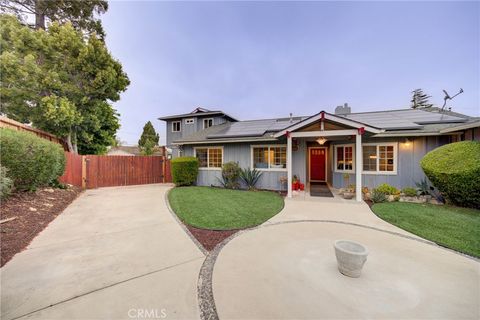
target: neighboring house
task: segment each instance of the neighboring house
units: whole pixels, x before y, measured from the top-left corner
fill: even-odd
[[[143,155],[139,147],[137,146],[119,146],[117,147],[112,147],[107,151],[107,155],[116,156],[141,156]],[[156,147],[154,153],[151,155],[156,156],[163,156],[164,152],[162,147]]]
[[[414,185],[425,177],[419,165],[420,159],[429,151],[441,145],[462,140],[480,140],[480,119],[432,107],[428,109],[407,109],[386,111],[351,113],[351,108],[347,104],[335,108],[335,114],[322,111],[312,116],[239,121],[221,111],[214,111],[198,108],[191,113],[158,118],[167,122],[167,146],[173,149],[173,157],[182,156],[196,156],[201,161],[197,185],[218,185],[217,177],[221,176],[221,165],[226,162],[235,161],[243,168],[249,167],[261,170],[263,174],[258,184],[258,188],[277,190],[288,189],[288,195],[292,196],[291,183],[282,186],[280,177],[287,177],[290,182],[294,174],[307,185],[314,181],[323,181],[336,188],[344,187],[346,183],[355,184],[359,191],[360,186],[375,187],[382,183],[388,183],[398,188]],[[357,191],[357,200],[361,200],[361,193]]]

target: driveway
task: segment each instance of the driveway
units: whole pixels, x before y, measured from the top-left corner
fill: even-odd
[[[196,285],[200,268],[205,257],[172,216],[165,205],[165,195],[170,186],[164,185],[147,185],[140,186],[87,190],[76,200],[34,240],[26,250],[18,254],[1,269],[1,319],[13,319],[24,317],[58,319],[117,319],[140,318],[150,315],[169,318],[199,318]]]
[[[221,319],[411,319],[480,319],[480,263],[476,260],[437,246],[429,242],[409,234],[377,218],[365,204],[325,201],[311,201],[287,199],[285,209],[260,227],[239,233],[222,247],[218,247],[207,259],[201,273],[205,283],[201,289],[210,305],[202,310],[205,316],[217,315]],[[361,277],[356,279],[345,277],[338,272],[332,243],[338,239],[351,239],[365,244],[370,253]],[[215,298],[208,300],[210,290]]]

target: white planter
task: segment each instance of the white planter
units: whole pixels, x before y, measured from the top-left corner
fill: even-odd
[[[361,271],[363,266],[367,259],[368,253],[367,248],[359,243],[353,241],[347,240],[337,240],[334,245],[337,262],[339,271],[343,274],[347,276],[356,278],[360,277]]]

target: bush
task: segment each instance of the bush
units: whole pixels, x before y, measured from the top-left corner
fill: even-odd
[[[417,196],[417,189],[416,189],[412,187],[406,187],[402,189],[402,193],[406,196],[413,197]]]
[[[180,157],[172,160],[171,159],[172,179],[176,186],[189,186],[195,184],[197,179],[198,174],[199,160],[195,157]]]
[[[387,200],[387,195],[383,192],[380,191],[376,189],[373,189],[371,195],[371,200],[375,203],[379,203],[386,202]]]
[[[0,165],[0,199],[4,199],[8,197],[10,194],[13,188],[13,183],[12,179],[9,178],[7,174],[9,170],[5,167]]]
[[[241,180],[243,181],[249,190],[254,190],[257,183],[263,173],[256,169],[246,168],[241,170],[240,175]]]
[[[393,186],[390,185],[386,183],[383,183],[376,188],[377,191],[385,194],[386,195],[395,195],[399,194],[399,190]]]
[[[239,185],[238,180],[240,176],[240,168],[237,162],[230,161],[222,165],[222,173],[221,180],[217,178],[223,187],[229,189],[238,189]]]
[[[0,129],[1,160],[1,164],[8,168],[10,177],[12,178],[15,188],[21,190],[34,190],[40,186],[45,186],[54,182],[64,173],[66,161],[64,151],[60,145],[41,138],[31,133],[7,129]]]
[[[451,202],[457,205],[467,207],[480,208],[480,142],[470,141],[464,141],[455,143],[448,144],[435,149],[426,154],[420,162],[421,167],[434,186]]]

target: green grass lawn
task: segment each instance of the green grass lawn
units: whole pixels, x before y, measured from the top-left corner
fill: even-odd
[[[264,222],[282,210],[284,205],[283,197],[273,192],[263,191],[250,191],[234,190],[206,187],[179,187],[171,190],[168,196],[170,204],[172,208],[182,221],[189,225],[199,228],[215,230],[225,230],[246,228],[258,225]]]
[[[448,206],[447,205],[441,206],[426,204],[422,204],[398,202],[375,204],[372,209],[376,215],[394,225],[438,244],[473,256],[480,257],[480,210]]]

